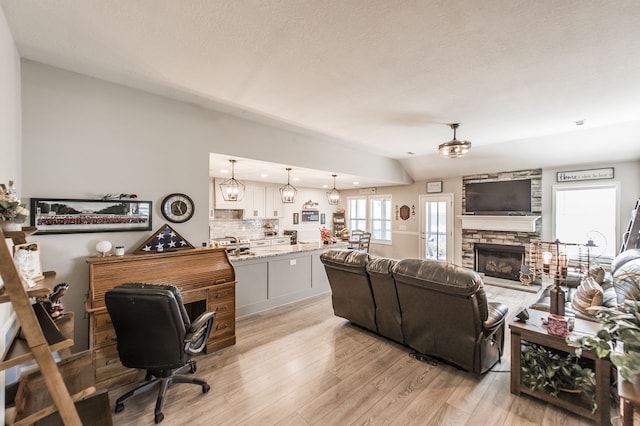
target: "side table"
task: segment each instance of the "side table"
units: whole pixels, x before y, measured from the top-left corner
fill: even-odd
[[[627,382],[618,374],[617,387],[622,407],[622,422],[623,426],[632,426],[634,422],[634,407],[640,407],[640,382],[636,381],[633,383]]]
[[[546,328],[542,323],[542,318],[546,318],[550,313],[536,310],[529,309],[530,318],[525,323],[514,321],[509,326],[511,333],[511,393],[518,396],[523,393],[533,396],[553,405],[558,406],[581,416],[594,420],[597,425],[610,425],[610,363],[608,359],[601,359],[596,356],[594,351],[583,350],[582,357],[593,360],[595,365],[594,370],[596,378],[596,397],[597,409],[594,413],[587,407],[568,398],[557,397],[544,390],[532,391],[529,387],[522,384],[521,377],[521,353],[522,341],[538,344],[550,348],[569,353],[574,352],[574,348],[567,345],[564,338],[547,334]],[[573,333],[581,334],[594,335],[600,327],[598,323],[576,318]]]

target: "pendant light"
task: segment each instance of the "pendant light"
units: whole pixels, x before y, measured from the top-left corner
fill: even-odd
[[[335,205],[339,204],[340,200],[340,193],[336,188],[335,186],[336,174],[332,175],[334,182],[333,189],[329,191],[326,193],[329,205]]]
[[[231,178],[226,180],[219,184],[224,201],[229,201],[234,202],[241,201],[243,197],[244,193],[245,185],[239,181],[235,179],[234,172],[234,166],[237,160],[228,160],[231,164],[232,168],[232,174]]]
[[[440,153],[443,157],[450,158],[459,158],[463,156],[468,152],[471,147],[471,142],[467,141],[460,141],[456,139],[456,130],[459,126],[459,123],[454,123],[449,125],[453,129],[454,133],[453,140],[439,145],[439,149]]]
[[[297,193],[297,189],[290,184],[290,174],[291,168],[286,168],[287,172],[287,185],[283,186],[279,189],[281,197],[281,201],[284,203],[295,203],[295,197]]]

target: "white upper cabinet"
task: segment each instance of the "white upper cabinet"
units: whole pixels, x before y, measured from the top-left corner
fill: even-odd
[[[257,218],[279,218],[284,216],[284,206],[281,201],[279,189],[278,185],[268,185],[251,182],[242,182],[246,185],[243,200],[235,202],[224,200],[219,184],[226,179],[220,178],[214,178],[210,180],[210,188],[212,195],[212,204],[210,207],[210,219],[214,216],[213,209],[239,209],[244,210],[244,219]]]
[[[270,217],[277,218],[284,217],[284,206],[281,200],[279,189],[279,187],[274,185],[266,186],[265,199],[265,211],[266,217]]]

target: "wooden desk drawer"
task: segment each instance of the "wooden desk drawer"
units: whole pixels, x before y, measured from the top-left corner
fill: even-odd
[[[213,299],[208,303],[207,310],[211,312],[216,312],[217,317],[227,314],[235,314],[235,302],[233,298],[227,298],[225,299],[219,299],[221,300]]]
[[[119,358],[116,345],[113,345],[93,350],[94,357],[95,373],[96,382],[107,380],[117,375],[122,374],[130,370],[122,365]]]
[[[214,287],[209,290],[208,305],[219,303],[217,301],[229,299],[235,299],[235,289],[232,285],[228,287],[226,286],[222,288],[217,288]]]
[[[235,319],[234,312],[226,314],[216,315],[216,316],[211,334],[209,340],[216,339],[226,335],[235,335]]]
[[[93,326],[95,331],[100,331],[108,328],[113,329],[112,322],[110,317],[107,311],[97,312],[92,315]]]
[[[113,340],[113,336],[115,336],[115,331],[112,326],[108,326],[108,327],[100,331],[96,331],[93,336],[93,347],[98,348],[110,345],[115,345],[115,341]]]

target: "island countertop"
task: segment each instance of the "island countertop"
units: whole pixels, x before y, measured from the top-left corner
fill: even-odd
[[[280,245],[265,247],[257,247],[253,248],[246,254],[242,254],[238,256],[231,254],[228,256],[230,261],[234,263],[239,262],[277,256],[282,256],[286,255],[320,250],[339,249],[345,249],[349,246],[347,242],[339,242],[331,244],[324,244],[321,242],[299,242],[301,243],[290,245]]]

